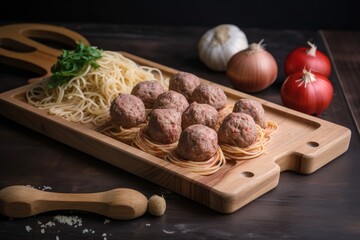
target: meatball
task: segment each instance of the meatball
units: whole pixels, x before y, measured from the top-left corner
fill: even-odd
[[[161,83],[155,80],[151,80],[147,81],[144,81],[139,83],[135,85],[131,92],[131,94],[136,96],[140,98],[144,103],[144,104],[147,109],[151,109],[152,108],[155,101],[158,96],[159,95],[164,92],[164,89]]]
[[[210,105],[206,104],[199,104],[195,102],[191,104],[190,104],[188,108],[183,112],[182,117],[182,129],[184,129],[191,125],[200,124],[207,126],[211,128],[214,128],[217,123],[219,114],[218,115],[218,111],[215,108]]]
[[[145,108],[144,104],[141,99],[133,95],[127,94],[121,94],[112,101],[110,108],[110,114],[112,121],[114,124],[124,128],[131,128],[136,126],[141,123],[145,122],[146,118]]]
[[[266,128],[265,113],[263,106],[258,102],[254,100],[248,99],[239,99],[235,104],[233,110],[233,112],[241,112],[249,114],[253,118],[255,122],[263,128]]]
[[[193,161],[205,161],[215,155],[218,149],[218,140],[217,133],[212,129],[206,126],[200,124],[196,124],[188,127],[182,132],[180,136],[178,145],[176,149],[176,154],[182,158]]]
[[[219,142],[227,144],[244,148],[249,146],[254,143],[257,139],[257,128],[255,123],[252,117],[245,113],[235,113],[233,112],[226,116],[219,129],[218,134]]]
[[[195,88],[192,94],[191,98],[192,102],[204,103],[208,104],[212,106],[216,109],[219,110],[223,108],[226,104],[227,100],[227,98],[223,90],[219,87],[214,85],[205,84],[201,84]]]
[[[181,113],[174,109],[156,109],[151,112],[148,125],[148,132],[151,138],[155,140],[160,143],[167,144],[176,142],[179,138],[181,133]]]
[[[181,113],[189,106],[189,104],[185,97],[181,94],[177,92],[170,90],[159,95],[154,104],[153,109],[159,109],[157,108],[164,109],[175,109]]]
[[[190,101],[191,95],[194,89],[199,85],[200,85],[200,81],[198,77],[193,74],[185,72],[180,72],[176,74],[175,74],[171,77],[169,85],[169,89],[180,93],[184,95],[188,101]]]

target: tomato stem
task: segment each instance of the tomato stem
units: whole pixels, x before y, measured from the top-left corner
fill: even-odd
[[[304,83],[304,88],[306,88],[308,83],[311,83],[316,81],[315,75],[312,72],[311,74],[311,70],[307,71],[306,69],[303,69],[303,74],[301,79],[295,80],[295,82],[299,82],[298,87],[301,87]]]
[[[310,47],[311,48],[307,49],[306,53],[311,56],[315,57],[316,55],[317,46],[314,44],[308,41],[307,43]]]

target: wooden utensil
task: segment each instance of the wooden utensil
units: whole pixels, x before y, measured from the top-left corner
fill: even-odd
[[[135,190],[126,188],[119,188],[108,191],[95,193],[59,193],[42,191],[26,186],[11,186],[0,190],[0,213],[6,216],[16,218],[22,218],[49,211],[58,210],[81,210],[100,214],[115,219],[122,220],[133,219],[141,216],[146,212],[148,205],[148,200],[143,194]]]
[[[32,71],[43,77],[48,77],[51,73],[51,66],[56,63],[58,55],[61,55],[62,51],[48,46],[35,40],[40,39],[55,41],[73,48],[76,46],[76,42],[80,41],[87,45],[90,43],[83,36],[77,33],[63,27],[44,24],[13,24],[11,25],[7,25],[0,27],[0,63],[2,63],[21,68]],[[42,78],[35,78],[28,81],[32,82],[40,80]]]

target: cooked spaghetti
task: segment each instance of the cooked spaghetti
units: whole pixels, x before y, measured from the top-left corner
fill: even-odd
[[[251,159],[259,156],[265,153],[267,149],[266,150],[266,145],[271,141],[271,137],[278,129],[278,125],[276,122],[268,120],[266,123],[267,127],[264,129],[257,125],[257,138],[256,142],[245,148],[243,148],[227,144],[221,144],[220,146],[222,149],[226,158],[227,159],[238,160],[238,161]]]
[[[111,124],[110,125],[105,127],[98,132],[100,132],[108,136],[125,143],[129,145],[131,145],[137,133],[142,127],[146,125],[146,123],[142,123],[144,124],[139,124],[138,126],[127,129],[122,127],[117,127]]]
[[[214,128],[217,131],[220,127],[220,126],[224,119],[228,114],[232,112],[233,108],[233,105],[226,104],[223,108],[218,111],[219,115],[218,117],[218,121]]]
[[[167,144],[165,144],[159,143],[150,137],[147,131],[147,126],[143,126],[135,135],[134,140],[133,139],[132,145],[154,156],[161,158],[163,158],[174,149],[176,148],[178,142],[177,141],[173,143]]]
[[[244,148],[228,144],[220,144],[221,149],[222,148],[224,155],[226,159],[239,160],[246,160],[254,158],[266,152],[266,150],[265,143],[266,145],[265,131],[258,125],[256,125],[257,129],[257,138],[255,142],[249,146]]]
[[[269,120],[267,120],[266,123],[266,128],[264,129],[265,133],[265,138],[267,138],[266,144],[267,143],[271,140],[271,136],[275,133],[277,132],[278,128],[279,128],[277,123],[273,121]]]
[[[183,167],[191,171],[200,175],[204,175],[205,176],[210,175],[218,171],[226,164],[226,160],[222,150],[219,146],[214,156],[209,159],[205,161],[197,162],[199,161],[192,161],[183,159],[177,156],[176,152],[172,150],[169,154],[165,156],[165,160],[167,160],[172,163],[178,166]]]
[[[102,57],[97,60],[98,68],[94,69],[89,65],[84,73],[71,79],[71,80],[63,85],[52,88],[48,88],[48,78],[40,83],[33,86],[26,92],[26,96],[29,103],[41,109],[45,109],[51,114],[59,116],[69,121],[85,123],[91,123],[98,125],[105,123],[109,116],[109,108],[113,99],[121,93],[130,93],[133,86],[142,81],[147,80],[158,80],[167,88],[168,84],[168,80],[163,77],[162,72],[158,69],[145,66],[139,66],[133,61],[116,52],[108,51],[103,51]]]

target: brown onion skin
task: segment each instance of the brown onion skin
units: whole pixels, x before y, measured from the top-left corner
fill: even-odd
[[[249,48],[239,52],[234,55],[229,61],[227,65],[226,73],[229,80],[234,85],[235,89],[249,93],[253,93],[261,91],[265,89],[271,85],[276,80],[278,73],[278,67],[276,62],[274,58],[270,53],[263,49],[259,49],[253,50]]]

